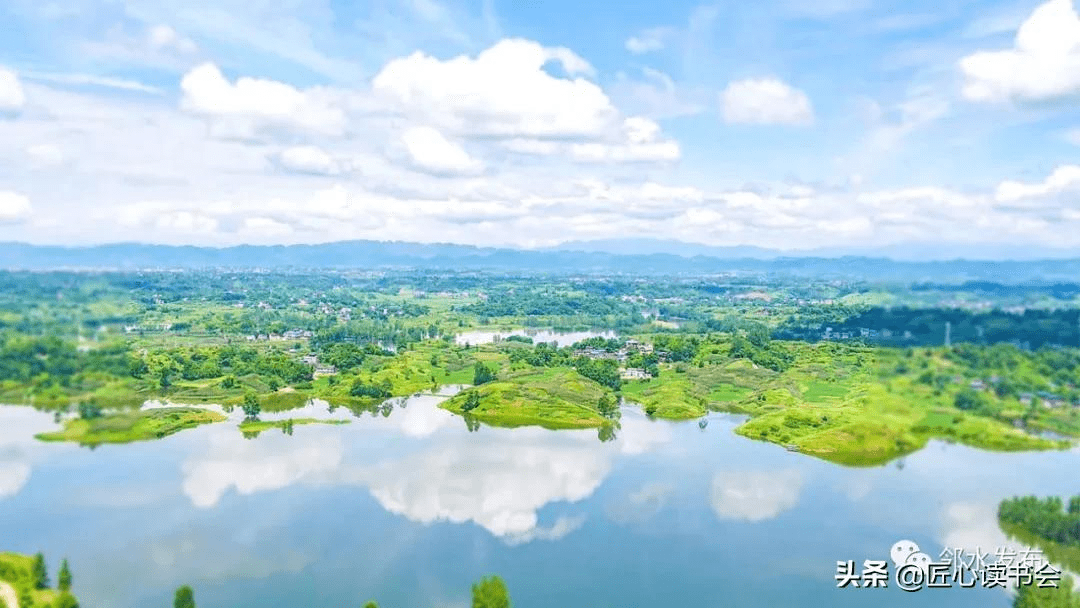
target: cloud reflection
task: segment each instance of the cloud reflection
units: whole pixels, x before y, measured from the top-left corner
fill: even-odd
[[[801,471],[792,469],[781,471],[744,472],[728,472],[718,473],[714,476],[712,484],[711,505],[714,511],[720,518],[754,522],[768,520],[792,508],[798,503],[804,483]]]
[[[211,434],[208,448],[185,462],[182,468],[184,477],[183,490],[195,506],[206,508],[215,506],[231,487],[243,496],[261,491],[281,489],[307,478],[333,475],[343,463],[344,449],[340,434],[311,434],[299,433],[294,436],[272,433],[266,433],[253,440],[244,439],[237,429],[223,424]]]
[[[210,430],[208,447],[191,456],[183,465],[183,491],[197,507],[214,507],[230,489],[242,494],[279,489],[304,481],[365,487],[384,509],[418,523],[474,523],[510,544],[558,539],[583,526],[584,517],[563,514],[547,525],[541,522],[539,510],[552,503],[573,503],[590,497],[609,474],[617,457],[645,453],[670,439],[670,428],[644,420],[626,419],[616,441],[601,444],[593,431],[551,431],[534,427],[507,429],[487,427],[476,433],[467,432],[458,417],[436,407],[439,397],[421,396],[410,399],[405,408],[397,407],[389,417],[365,417],[343,427],[323,427],[317,432],[297,432],[293,437],[269,432],[249,441],[228,425]],[[374,431],[377,441],[345,441],[345,437],[370,436]]]

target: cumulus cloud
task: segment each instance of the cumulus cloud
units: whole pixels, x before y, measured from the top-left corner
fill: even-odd
[[[482,170],[482,164],[467,153],[460,145],[446,139],[438,130],[431,127],[422,126],[410,128],[401,137],[412,163],[421,170],[439,174],[463,175],[477,173]]]
[[[763,124],[808,125],[813,122],[814,116],[810,100],[805,93],[775,78],[737,80],[729,84],[721,94],[722,115],[725,122],[733,124]]]
[[[610,100],[598,85],[582,77],[592,72],[588,63],[567,49],[544,47],[533,41],[507,38],[472,58],[464,55],[444,61],[421,52],[390,61],[374,78],[373,87],[376,92],[396,104],[429,119],[438,126],[458,132],[475,135],[535,138],[596,136],[609,127],[618,115]],[[562,78],[550,74],[543,68],[550,63],[559,64],[568,77]]]
[[[792,508],[797,504],[804,484],[802,474],[795,470],[764,472],[737,472],[719,473],[714,476],[712,484],[711,505],[714,511],[720,518],[754,522],[771,519]]]
[[[17,74],[13,71],[0,65],[0,112],[13,112],[21,109],[25,103],[25,94]]]
[[[1080,18],[1071,0],[1049,0],[1035,9],[1017,31],[1013,49],[977,52],[960,59],[959,66],[965,78],[962,94],[969,100],[979,102],[1012,101],[1036,101],[1053,99],[1080,93]]]
[[[1037,183],[1026,183],[1010,180],[1002,182],[996,189],[995,197],[999,202],[1010,203],[1019,201],[1043,198],[1073,190],[1080,191],[1080,165],[1066,165],[1056,168],[1044,181]]]
[[[32,209],[29,198],[19,193],[8,191],[0,191],[0,223],[15,223],[23,221],[30,216]]]
[[[625,48],[630,52],[634,54],[642,54],[662,50],[666,45],[668,40],[675,34],[675,29],[668,27],[657,27],[647,29],[627,39],[625,43]]]
[[[327,135],[341,135],[346,127],[346,114],[330,91],[318,88],[302,90],[285,83],[264,79],[241,77],[234,83],[229,81],[213,63],[205,63],[190,70],[181,80],[182,97],[181,109],[218,122],[231,132],[250,135],[262,128],[285,128]]]

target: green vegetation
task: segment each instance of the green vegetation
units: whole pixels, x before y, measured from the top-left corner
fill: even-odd
[[[65,560],[58,576],[60,584],[58,589],[50,589],[48,583],[49,578],[44,556],[40,553],[34,556],[26,556],[13,553],[0,553],[0,583],[10,585],[15,594],[19,608],[78,608],[78,601],[70,592],[70,573]],[[65,578],[68,584],[66,589],[63,582]],[[0,602],[4,595],[0,592]]]
[[[694,419],[711,410],[741,413],[751,417],[737,432],[844,464],[875,464],[915,450],[933,438],[998,450],[1057,448],[1080,433],[1080,338],[1075,285],[899,284],[752,275],[725,277],[574,277],[408,271],[377,273],[273,273],[194,271],[182,273],[0,273],[0,403],[30,403],[41,409],[64,411],[77,404],[79,419],[44,437],[98,442],[163,436],[174,430],[133,410],[147,400],[239,406],[253,423],[262,412],[292,410],[318,398],[358,413],[379,409],[384,401],[453,385],[474,385],[446,403],[447,409],[472,416],[466,423],[606,428],[610,438],[619,403],[638,404],[653,418]],[[565,349],[520,335],[483,345],[457,345],[453,335],[470,329],[501,331],[526,328],[618,331],[619,337],[592,337]],[[955,346],[940,347],[947,323]],[[1004,306],[1026,307],[1022,315],[1002,310]],[[964,302],[978,302],[979,310],[963,310]]]
[[[196,608],[194,597],[194,592],[190,586],[185,585],[180,587],[175,591],[174,598],[174,604],[173,608]]]
[[[605,393],[604,387],[568,368],[550,368],[546,369],[530,369],[512,373],[503,378],[465,390],[440,405],[444,408],[459,414],[468,413],[477,420],[496,426],[515,426],[536,425],[554,429],[565,428],[593,428],[602,426],[606,419],[597,407]]]
[[[1041,587],[1026,585],[1019,588],[1013,604],[1013,608],[1080,608],[1080,595],[1073,590],[1073,579],[1065,575],[1058,583],[1058,587]]]
[[[77,442],[83,445],[96,445],[104,443],[124,443],[161,438],[189,428],[225,420],[224,416],[218,413],[202,409],[185,407],[168,407],[142,410],[131,412],[119,412],[92,419],[72,419],[65,422],[62,431],[37,434],[37,438],[44,441],[68,441]]]
[[[511,608],[511,602],[507,588],[503,580],[499,576],[492,576],[483,578],[472,586],[472,608]]]
[[[240,423],[239,428],[242,432],[249,433],[256,433],[273,429],[280,429],[287,434],[292,434],[293,427],[296,425],[319,424],[348,424],[350,420],[340,419],[290,418],[283,420],[268,421],[252,420],[246,420]]]
[[[1059,563],[1075,571],[1080,571],[1080,495],[1071,498],[1067,504],[1059,497],[1049,497],[1041,500],[1035,496],[1019,497],[1004,500],[999,506],[998,513],[999,524],[1005,532],[1025,543],[1040,547],[1049,559]]]

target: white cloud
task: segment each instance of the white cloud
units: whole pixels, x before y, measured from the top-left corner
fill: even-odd
[[[795,506],[798,502],[804,482],[801,472],[794,470],[764,472],[735,472],[719,473],[714,476],[712,484],[711,505],[714,511],[720,518],[756,522],[771,519]]]
[[[36,144],[26,148],[26,154],[30,159],[33,166],[39,168],[53,166],[61,164],[65,161],[65,156],[62,150],[56,146],[51,144]]]
[[[1070,190],[1080,190],[1080,165],[1067,165],[1056,168],[1045,180],[1039,183],[1029,184],[1011,180],[1002,182],[996,189],[995,197],[999,202],[1008,203],[1029,199],[1037,199],[1061,193]]]
[[[675,29],[668,27],[657,27],[644,30],[626,40],[625,47],[629,52],[636,54],[643,54],[661,50],[665,47],[668,40],[675,34]]]
[[[805,93],[775,78],[741,80],[730,83],[721,94],[722,113],[725,122],[735,124],[765,124],[808,125],[813,122],[814,116],[810,100]]]
[[[0,191],[0,223],[17,223],[23,221],[29,217],[32,209],[30,201],[26,196],[15,192],[7,191]]]
[[[1065,132],[1064,135],[1065,140],[1075,145],[1080,146],[1080,128],[1075,128],[1077,129],[1072,129]]]
[[[1049,0],[1034,10],[1017,32],[1013,49],[977,52],[961,59],[959,65],[965,79],[963,94],[969,100],[979,102],[1004,101],[1035,101],[1053,99],[1080,93],[1080,18],[1071,0]]]
[[[681,151],[677,142],[671,140],[657,141],[661,129],[654,120],[642,117],[629,117],[623,123],[623,143],[585,143],[571,145],[571,155],[574,159],[584,161],[604,161],[623,162],[646,161],[672,161],[680,159]]]
[[[459,145],[446,139],[439,131],[431,127],[414,127],[407,130],[401,137],[411,160],[418,169],[435,173],[460,175],[477,173],[483,169],[481,163],[473,158]]]
[[[17,74],[9,69],[0,66],[0,112],[6,112],[17,111],[21,109],[25,103],[25,94]]]
[[[590,137],[603,133],[617,119],[618,113],[599,86],[577,75],[591,73],[591,67],[582,59],[568,50],[547,48],[528,40],[507,39],[482,52],[475,58],[461,56],[444,61],[420,52],[390,61],[373,79],[373,89],[390,101],[447,129],[473,135],[534,138],[553,137]],[[569,78],[560,78],[549,74],[542,68],[552,60],[561,65]]]
[[[243,77],[231,84],[214,64],[205,63],[189,71],[181,80],[182,98],[180,108],[215,121],[222,121],[229,131],[251,134],[262,128],[282,127],[328,135],[342,135],[346,125],[346,114],[329,90],[321,89],[300,90],[288,84],[271,80]]]
[[[180,35],[170,26],[161,24],[151,27],[147,34],[147,40],[151,48],[158,51],[174,51],[183,54],[191,54],[197,52],[198,48],[196,44],[190,39]]]
[[[286,148],[278,152],[271,157],[276,164],[283,169],[293,172],[326,175],[338,175],[348,169],[348,163],[333,157],[321,148],[314,146],[294,146]]]

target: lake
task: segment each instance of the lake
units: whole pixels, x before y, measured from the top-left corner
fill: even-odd
[[[55,428],[50,415],[14,405],[0,408],[0,549],[28,553],[44,551],[53,574],[62,556],[69,558],[83,608],[141,608],[170,606],[176,586],[192,584],[199,607],[357,607],[374,598],[385,608],[467,608],[470,584],[489,572],[503,575],[517,608],[565,608],[849,606],[948,606],[1006,608],[1011,598],[999,589],[936,589],[910,593],[889,589],[836,589],[837,560],[887,559],[893,542],[909,538],[935,558],[945,546],[992,551],[1005,542],[994,517],[999,500],[1016,494],[1075,495],[1080,451],[1000,454],[936,442],[903,460],[876,468],[845,468],[733,434],[738,418],[715,413],[707,425],[653,421],[626,409],[617,439],[600,443],[596,431],[549,431],[536,428],[467,430],[464,420],[435,407],[442,396],[425,395],[404,400],[387,416],[366,414],[349,424],[297,426],[290,437],[275,429],[248,440],[230,423],[200,427],[158,441],[91,448],[35,442],[33,433]],[[317,402],[295,416],[353,417],[346,409],[329,413]]]
[[[570,346],[578,342],[589,338],[600,337],[607,339],[618,337],[616,332],[610,331],[599,332],[593,331],[559,332],[550,330],[519,329],[502,331],[478,330],[463,332],[455,336],[455,343],[460,345],[467,344],[486,344],[505,339],[510,336],[527,336],[533,339],[533,343],[546,343],[555,342],[559,348]]]

